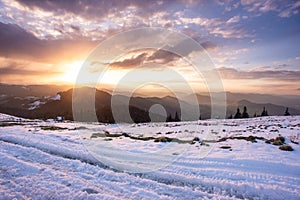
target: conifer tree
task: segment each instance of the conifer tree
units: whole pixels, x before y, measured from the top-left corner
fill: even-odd
[[[268,113],[268,112],[264,106],[262,113],[261,112],[261,116],[269,116]]]
[[[238,119],[242,117],[242,115],[239,108],[237,108],[237,112],[234,117],[236,119]]]
[[[288,108],[287,106],[284,116],[290,116],[290,114],[288,110]]]
[[[171,114],[169,114],[166,120],[166,122],[172,122],[173,120]]]
[[[245,105],[244,108],[242,115],[242,118],[249,118],[249,114],[247,112],[247,108]]]
[[[264,106],[262,113],[261,112],[261,116],[266,116],[266,110]]]
[[[181,121],[179,117],[177,112],[176,111],[174,121],[177,122]]]
[[[267,109],[266,111],[266,115],[264,116],[269,116],[268,113]]]

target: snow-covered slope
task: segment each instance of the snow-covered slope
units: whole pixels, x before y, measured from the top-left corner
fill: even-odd
[[[17,117],[6,114],[0,113],[0,120],[1,122],[8,121],[22,121],[26,119],[18,117]]]
[[[133,125],[123,124],[118,126],[114,125],[73,123],[60,123],[36,121],[22,121],[10,116],[0,114],[0,199],[95,199],[201,199],[205,198],[226,199],[300,199],[300,148],[299,144],[300,134],[300,116],[280,117],[271,117],[235,120],[164,123],[154,123]],[[169,143],[180,149],[184,146],[185,152],[178,152],[178,157],[170,164],[160,169],[145,173],[123,172],[110,167],[95,158],[87,149],[87,144],[95,143],[108,144],[125,152],[133,152],[141,156],[146,152],[154,152],[161,149]],[[287,144],[295,151],[283,151],[278,148]],[[203,146],[210,147],[210,153],[203,158]],[[279,141],[281,135],[284,139],[284,144],[272,145]],[[173,140],[165,143],[163,139],[172,138]],[[113,161],[115,155],[113,150],[110,155]],[[194,139],[199,138],[200,142]]]

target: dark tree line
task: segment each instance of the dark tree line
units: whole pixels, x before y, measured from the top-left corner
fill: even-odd
[[[174,119],[171,114],[169,114],[166,120],[166,122],[177,122],[181,121],[179,116],[177,112],[176,111]]]
[[[249,115],[247,111],[247,107],[245,106],[244,105],[243,112],[244,113],[241,113],[239,108],[237,108],[237,111],[235,115],[234,116],[233,118],[232,113],[229,117],[229,119],[235,118],[233,119],[245,118],[249,118]]]
[[[235,115],[233,117],[232,113],[228,118],[228,119],[232,119],[249,118],[250,116],[247,111],[247,107],[245,106],[244,105],[243,112],[244,113],[241,113],[239,108],[238,106],[237,111]],[[256,113],[252,116],[254,117],[258,117],[269,116],[267,109],[264,106],[262,113],[261,111],[261,115],[257,115]],[[285,110],[284,116],[289,116],[290,114],[288,110],[288,108],[286,108],[286,112]]]

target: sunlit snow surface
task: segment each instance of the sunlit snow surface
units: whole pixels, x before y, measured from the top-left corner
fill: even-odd
[[[247,119],[218,121],[223,125],[220,131],[215,126],[215,120],[204,120],[196,122],[158,123],[131,125],[118,125],[73,123],[69,122],[61,123],[25,120],[6,115],[0,113],[0,199],[113,199],[201,199],[205,198],[226,199],[300,199],[300,148],[299,144],[300,136],[300,116],[280,117],[270,117]],[[267,139],[277,138],[281,134],[285,139],[285,143],[291,146],[295,151],[281,151],[278,146],[265,143],[265,140],[258,139],[255,144],[250,141],[235,139],[228,139],[222,142],[208,143],[212,149],[206,157],[201,158],[203,145],[199,142],[181,144],[174,142],[170,145],[178,145],[178,153],[172,154],[179,156],[176,160],[161,169],[146,173],[123,172],[108,166],[94,157],[86,148],[87,141],[100,141],[126,153],[130,152],[141,155],[163,149],[171,143],[136,140],[124,136],[116,137],[105,137],[89,139],[93,133],[106,133],[113,134],[127,133],[137,137],[152,137],[156,138],[164,136],[184,140],[191,140],[196,137],[203,141],[205,133],[209,132],[215,135],[215,140],[226,137],[255,136]],[[42,130],[52,126],[66,128],[59,130]],[[182,153],[180,149],[185,149]]]

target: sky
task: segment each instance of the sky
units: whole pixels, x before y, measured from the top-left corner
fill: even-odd
[[[96,0],[83,1],[77,0],[72,1],[0,0],[0,82],[11,84],[73,84],[82,66],[94,50],[105,41],[119,34],[139,28],[157,27],[177,32],[186,35],[201,45],[214,64],[215,69],[208,69],[220,75],[225,91],[248,93],[288,94],[300,95],[300,1],[256,0],[227,0],[223,1],[215,0],[210,1],[198,0],[170,0],[166,1],[132,0],[125,1],[113,0],[100,1]],[[119,80],[134,69],[135,85],[138,90],[143,90],[142,80],[147,76],[154,77],[152,87],[146,84],[145,89],[159,90],[167,83],[178,84],[178,80],[162,67],[170,68],[183,76],[185,81],[191,84],[195,90],[204,90],[210,87],[199,74],[191,69],[191,64],[178,55],[158,48],[154,49],[144,49],[129,51],[112,60],[102,57],[90,64],[89,72],[91,76],[98,71],[93,64],[98,63],[104,63],[110,67],[100,81],[102,86],[110,89],[118,84],[124,87],[128,84]],[[198,52],[191,48],[184,56],[191,59]],[[138,47],[147,40],[145,39],[135,43]]]

